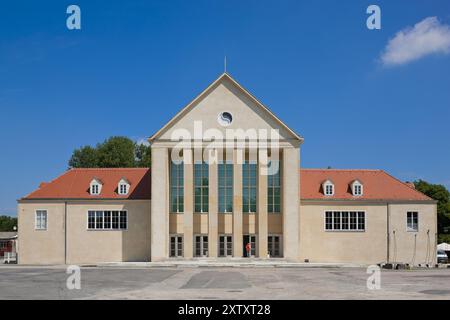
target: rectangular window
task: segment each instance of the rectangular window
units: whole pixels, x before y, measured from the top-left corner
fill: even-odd
[[[122,184],[119,185],[119,194],[122,195],[126,195],[128,192],[128,187],[127,185],[122,183]]]
[[[207,257],[208,255],[208,236],[204,235],[197,235],[194,237],[195,243],[195,248],[194,252],[196,257]]]
[[[105,211],[100,210],[96,211],[88,211],[88,220],[87,222],[88,230],[126,230],[128,222],[127,215],[127,211]]]
[[[170,235],[170,257],[183,257],[183,236],[179,235]]]
[[[418,212],[407,212],[407,231],[413,232],[417,232],[418,230]]]
[[[333,230],[333,223],[332,225],[333,217],[333,213],[331,212],[326,212],[325,221],[326,230]]]
[[[91,187],[91,194],[94,195],[98,195],[99,193],[99,188],[98,184],[93,184]]]
[[[194,179],[195,201],[194,206],[195,212],[200,213],[208,212],[209,210],[208,203],[209,205],[209,198],[208,194],[209,190],[209,165],[203,161],[202,163],[198,163],[194,164]]]
[[[256,162],[250,162],[246,161],[242,167],[242,173],[243,175],[242,179],[243,187],[243,193],[242,197],[243,201],[243,213],[256,213],[257,193],[257,166]]]
[[[218,212],[223,213],[233,212],[233,163],[218,163],[218,187],[219,197]]]
[[[46,230],[47,228],[47,211],[45,210],[37,210],[35,216],[35,229],[38,230]]]
[[[219,238],[219,256],[222,257],[232,256],[233,253],[232,252],[233,247],[232,246],[232,235],[220,235]]]
[[[111,227],[111,211],[104,211],[104,228],[106,229],[110,229]]]
[[[325,214],[325,231],[365,231],[365,212],[361,211],[326,211]]]
[[[171,161],[170,174],[170,209],[171,213],[180,213],[184,212],[184,166],[183,162],[178,163],[178,164]]]
[[[343,212],[341,213],[342,221],[342,230],[348,230],[349,228],[349,212]]]
[[[268,175],[268,213],[280,213],[281,211],[280,201],[281,195],[281,167],[279,161],[271,161],[271,168],[274,168],[275,171]]]
[[[112,214],[112,228],[114,229],[118,229],[119,227],[119,212],[117,211],[113,211]]]

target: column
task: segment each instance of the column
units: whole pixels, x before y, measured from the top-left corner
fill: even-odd
[[[242,257],[243,253],[243,227],[242,198],[242,162],[244,151],[242,150],[234,150],[233,153],[233,257]],[[238,153],[242,153],[242,157],[238,157]]]
[[[282,201],[283,223],[283,247],[284,257],[289,260],[298,261],[299,259],[299,226],[300,184],[299,174],[300,166],[300,155],[299,148],[293,147],[287,147],[283,149],[282,190]]]
[[[169,174],[168,169],[169,161],[167,148],[157,147],[152,146],[151,184],[152,195],[151,204],[151,261],[160,261],[168,258],[168,249],[169,241],[168,237],[169,231],[168,214]]]
[[[184,230],[183,238],[184,246],[184,258],[193,258],[193,211],[194,207],[193,198],[194,194],[193,185],[193,159],[192,150],[188,149],[183,149],[184,167],[184,211],[183,216],[184,224],[183,222]]]
[[[214,258],[218,256],[218,166],[217,161],[213,161],[215,162],[209,164],[209,203],[208,234],[208,250],[209,256]]]
[[[261,158],[262,156],[267,158],[267,150],[262,149],[258,150],[258,154],[259,152],[258,161],[258,176],[257,213],[258,239],[258,254],[259,258],[267,258],[268,240],[268,219],[267,196],[267,187],[268,179],[267,174],[261,174],[262,170],[261,169]],[[265,152],[265,155],[261,154]]]

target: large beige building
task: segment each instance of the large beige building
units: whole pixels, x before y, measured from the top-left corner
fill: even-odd
[[[302,262],[347,262],[367,264],[390,262],[408,263],[414,265],[435,263],[437,221],[436,202],[414,189],[413,185],[402,182],[380,170],[300,169],[300,155],[303,138],[290,129],[267,108],[228,75],[224,73],[148,140],[152,149],[152,169],[72,169],[49,183],[42,183],[38,189],[18,201],[19,233],[19,264],[69,264],[128,261],[160,261],[168,259],[224,258],[229,257],[254,257],[262,259],[283,259]]]

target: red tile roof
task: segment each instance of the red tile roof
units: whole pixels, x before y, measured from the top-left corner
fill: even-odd
[[[356,170],[334,169],[300,169],[300,184],[301,200],[318,200],[327,199],[340,200],[338,199],[351,200],[359,199],[366,200],[400,200],[423,201],[433,200],[427,196],[381,170]],[[332,180],[335,189],[333,196],[325,196],[322,189],[322,183],[327,180]],[[360,181],[363,186],[363,196],[353,196],[350,184],[356,180]]]
[[[38,189],[23,198],[24,199],[151,199],[151,188],[150,169],[146,168],[107,168],[77,169],[70,169],[54,180],[48,183],[41,183]],[[90,195],[89,189],[90,183],[95,178],[103,183],[100,195]],[[119,195],[117,190],[119,181],[124,178],[130,183],[130,189],[128,195]]]
[[[301,187],[301,200],[395,200],[428,201],[433,200],[407,184],[400,181],[381,170],[353,170],[331,169],[300,169]],[[22,199],[141,199],[151,199],[151,186],[150,169],[146,168],[96,168],[94,169],[71,169],[49,183],[41,183],[39,188]],[[89,190],[90,183],[94,178],[102,181],[103,185],[100,195],[90,195]],[[327,180],[332,181],[335,187],[335,192],[333,196],[324,196],[322,188],[322,183]],[[130,192],[126,195],[118,195],[118,183],[124,177],[130,184]],[[360,181],[363,185],[363,196],[353,196],[351,192],[351,183],[356,180]]]

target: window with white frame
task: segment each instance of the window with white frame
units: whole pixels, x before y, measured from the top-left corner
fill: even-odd
[[[363,194],[363,185],[358,181],[354,181],[352,184],[352,194],[355,196],[362,196]]]
[[[330,196],[334,195],[334,184],[330,181],[326,181],[325,183],[324,181],[323,188],[324,193],[326,196]]]
[[[99,195],[101,192],[101,188],[102,186],[98,179],[93,179],[90,184],[90,194],[93,195]]]
[[[35,229],[38,230],[46,230],[47,228],[47,211],[45,210],[37,210],[35,216]]]
[[[119,194],[122,195],[126,195],[128,192],[128,185],[126,184],[120,184],[119,187]]]
[[[418,231],[418,212],[414,212],[416,211],[412,212],[407,212],[407,231],[416,232]]]
[[[365,211],[325,211],[325,231],[365,231]]]
[[[118,194],[121,195],[127,195],[129,191],[129,187],[130,185],[128,181],[125,179],[123,178],[119,181],[118,186]]]
[[[88,230],[126,230],[128,223],[127,211],[109,210],[89,210],[88,213]]]
[[[206,235],[196,235],[194,236],[195,240],[194,255],[197,257],[204,257],[208,256],[208,236]]]
[[[183,236],[181,235],[170,235],[170,249],[169,256],[172,257],[183,257]]]
[[[219,256],[222,257],[232,256],[233,252],[232,248],[233,249],[232,235],[220,235],[219,238]]]

